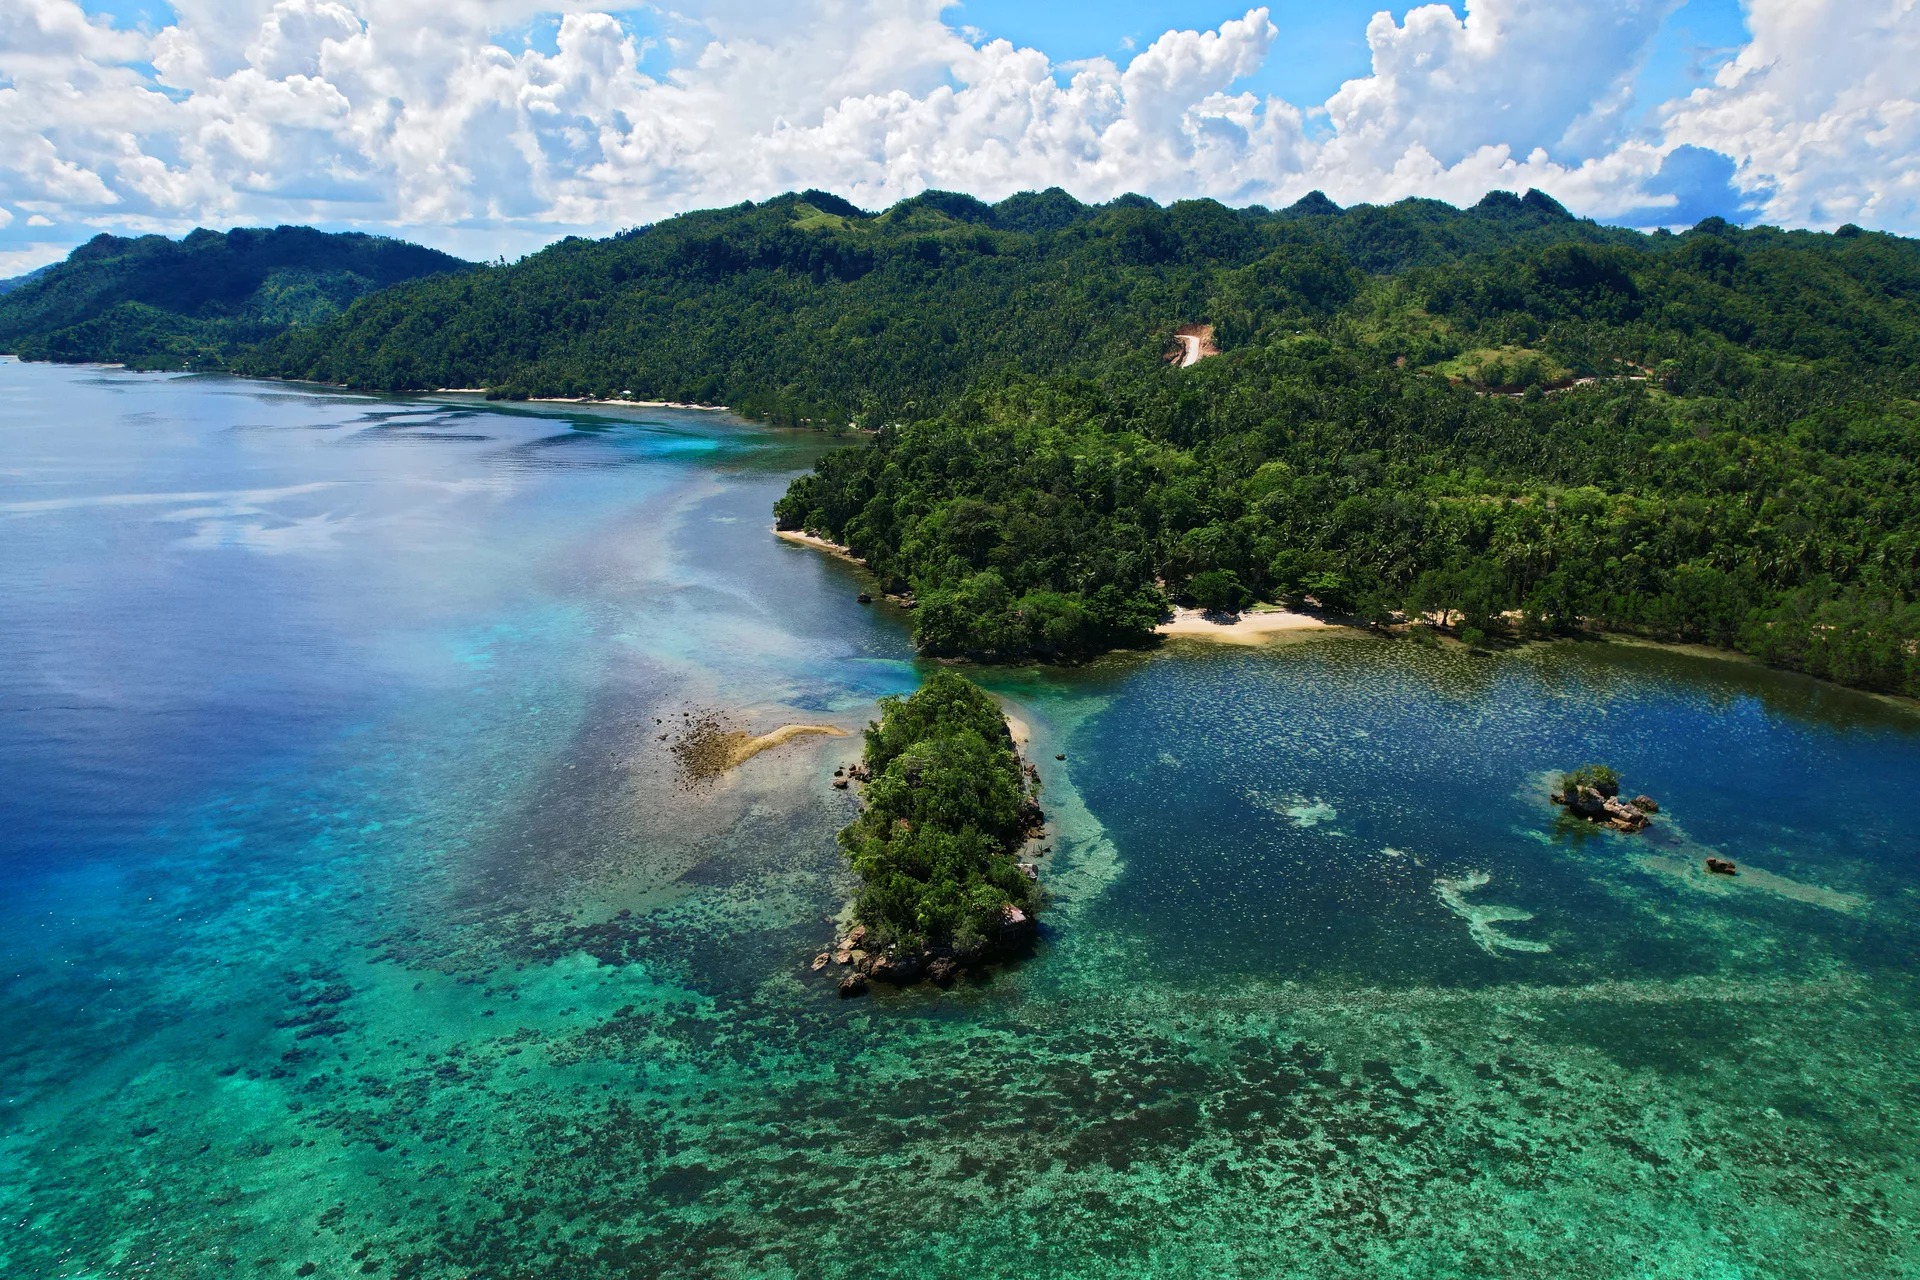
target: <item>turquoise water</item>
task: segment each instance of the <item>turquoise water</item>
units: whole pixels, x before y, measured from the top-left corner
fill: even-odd
[[[845,1003],[806,968],[849,891],[831,839],[853,802],[827,784],[856,739],[800,738],[707,785],[685,783],[662,736],[684,712],[717,711],[752,732],[795,721],[859,728],[877,697],[918,680],[898,614],[857,605],[852,569],[767,534],[770,501],[823,443],[707,414],[385,401],[276,385],[0,364],[0,1200],[0,1276],[731,1276],[1870,1277],[1920,1274],[1920,995],[1911,972],[1920,888],[1920,719],[1904,708],[1732,663],[1621,645],[1549,645],[1489,657],[1356,637],[1118,657],[1072,672],[992,672],[986,679],[1032,727],[1056,831],[1044,873],[1057,901],[1038,957],[950,994],[922,988]],[[1665,806],[1647,838],[1563,830],[1544,797],[1543,774],[1603,758]],[[1740,861],[1734,882],[1699,871],[1708,851]]]

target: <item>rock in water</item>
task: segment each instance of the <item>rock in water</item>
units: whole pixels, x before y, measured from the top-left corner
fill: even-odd
[[[838,992],[841,998],[852,998],[865,994],[868,989],[868,980],[866,976],[857,972],[849,974],[840,981],[838,988]]]
[[[959,974],[960,966],[951,956],[941,956],[933,959],[927,966],[926,976],[937,985],[944,987],[949,986]]]
[[[898,985],[910,985],[921,978],[921,957],[917,954],[894,955],[876,956],[869,972],[870,977]]]
[[[1023,953],[1031,948],[1037,935],[1037,925],[1033,918],[1018,907],[1007,906],[1004,913],[998,950],[1004,955],[1015,955]]]
[[[1633,798],[1630,804],[1643,813],[1652,814],[1660,812],[1660,805],[1650,797],[1645,795],[1640,795]]]
[[[1737,864],[1730,860],[1713,857],[1708,857],[1705,861],[1706,868],[1709,873],[1732,876],[1738,874]]]
[[[830,953],[826,952],[822,952],[815,957],[811,964],[811,971],[817,972],[827,967],[831,959]]]

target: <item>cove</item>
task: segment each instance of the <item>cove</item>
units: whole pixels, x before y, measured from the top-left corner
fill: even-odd
[[[1071,669],[972,670],[1031,727],[1056,835],[1043,873],[1056,901],[1038,955],[973,986],[841,1000],[807,967],[851,888],[832,839],[856,802],[829,784],[858,738],[796,737],[703,784],[675,771],[673,722],[712,710],[751,733],[800,722],[859,729],[879,697],[919,683],[901,614],[856,602],[857,570],[768,533],[771,501],[830,441],[705,414],[366,398],[298,386],[0,363],[0,1265],[5,1277],[234,1276],[1876,1276],[1918,1267],[1915,915],[1920,869],[1920,720],[1905,708],[1755,667],[1622,645],[1548,645],[1487,657],[1344,634],[1232,651],[1182,644]],[[1546,774],[1599,758],[1664,805],[1644,838],[1566,829],[1546,799]],[[1708,852],[1740,862],[1731,883],[1700,871]]]

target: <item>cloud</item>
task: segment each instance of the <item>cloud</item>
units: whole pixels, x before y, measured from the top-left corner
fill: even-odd
[[[1664,117],[1668,140],[1719,152],[1735,161],[1734,186],[1758,200],[1763,218],[1791,225],[1827,227],[1846,222],[1920,233],[1920,31],[1920,11],[1912,0],[1751,0],[1747,14],[1752,41],[1719,71],[1714,83],[1669,106]]]
[[[1476,0],[1460,18],[1444,3],[1413,8],[1397,26],[1388,12],[1375,13],[1367,29],[1373,74],[1345,83],[1325,105],[1338,136],[1332,151],[1339,159],[1374,169],[1388,168],[1415,148],[1450,166],[1489,146],[1504,146],[1515,153],[1551,150],[1602,134],[1627,106],[1629,86],[1661,23],[1681,0],[1615,0],[1611,3],[1540,3],[1536,0]]]
[[[778,9],[748,0],[686,0],[675,8],[614,12],[555,0],[175,0],[174,22],[155,32],[120,29],[69,0],[10,0],[0,25],[0,206],[52,218],[80,239],[86,226],[178,231],[194,224],[302,221],[394,228],[469,253],[530,247],[567,231],[603,232],[693,208],[819,185],[875,207],[935,185],[993,197],[1057,183],[1090,200],[1126,192],[1284,203],[1318,186],[1344,202],[1423,195],[1470,203],[1490,188],[1544,187],[1583,214],[1677,222],[1706,202],[1800,225],[1850,221],[1920,231],[1920,114],[1909,68],[1920,63],[1912,0],[1752,0],[1752,40],[1709,85],[1647,117],[1631,86],[1677,0],[1477,0],[1376,15],[1366,29],[1371,65],[1321,104],[1295,104],[1247,91],[1247,78],[1288,47],[1287,32],[1264,7],[1205,31],[1168,30],[1121,63],[1105,57],[1072,63],[949,25],[945,0],[797,0]],[[551,43],[517,38],[552,18]],[[1732,165],[1715,184],[1702,156]]]

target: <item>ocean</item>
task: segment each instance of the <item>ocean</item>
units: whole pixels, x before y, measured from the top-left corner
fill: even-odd
[[[1872,1277],[1920,1274],[1920,928],[1920,717],[1909,707],[1723,658],[1624,643],[1551,643],[1486,654],[1334,631],[1246,649],[1183,642],[1073,668],[969,669],[1031,727],[1052,833],[1041,876],[1053,899],[1037,954],[947,991],[921,986],[844,1002],[810,966],[853,889],[833,839],[858,799],[829,785],[879,700],[921,679],[901,610],[858,603],[859,569],[770,535],[771,502],[834,439],[690,411],[371,397],[287,384],[0,362],[0,1277],[777,1277]],[[1605,760],[1662,812],[1638,837],[1571,826],[1546,799],[1558,770]],[[686,777],[671,748],[700,716],[756,734],[789,722],[838,726],[850,736],[797,738],[712,781]],[[1707,875],[1708,854],[1738,861],[1738,877]]]

